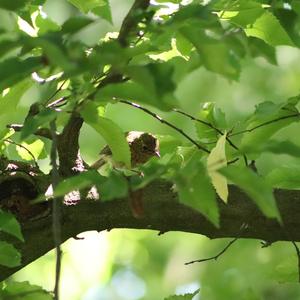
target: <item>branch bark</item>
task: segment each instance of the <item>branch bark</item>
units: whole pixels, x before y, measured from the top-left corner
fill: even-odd
[[[300,208],[299,204],[300,196],[300,191],[276,190],[275,194],[282,217],[284,226],[282,227],[274,220],[265,218],[255,205],[244,193],[234,186],[230,186],[230,195],[228,204],[224,204],[221,200],[218,200],[220,211],[220,228],[215,228],[203,215],[191,208],[179,203],[177,194],[172,192],[170,183],[163,181],[156,181],[147,186],[143,191],[143,200],[145,213],[143,218],[138,219],[133,216],[129,203],[129,199],[118,199],[108,202],[95,201],[83,199],[75,206],[64,206],[62,212],[62,243],[82,232],[92,230],[102,231],[117,228],[147,229],[156,230],[162,233],[170,231],[177,231],[188,232],[205,235],[210,238],[220,238],[233,237],[260,239],[272,243],[278,241],[300,241]],[[52,236],[52,217],[50,215],[42,219],[28,221],[23,224],[23,232],[26,243],[17,242],[15,246],[22,252],[22,265],[16,268],[0,267],[0,280],[4,280],[17,271],[54,248],[54,244]],[[245,221],[249,225],[241,233],[240,227]],[[199,202],[202,196],[199,195]]]

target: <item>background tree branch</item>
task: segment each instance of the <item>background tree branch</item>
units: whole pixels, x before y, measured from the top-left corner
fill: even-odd
[[[298,204],[300,197],[300,191],[276,190],[275,194],[282,217],[284,226],[282,227],[274,220],[268,219],[262,215],[253,202],[238,188],[231,186],[228,204],[218,200],[220,211],[220,228],[216,228],[203,216],[197,211],[178,202],[177,194],[172,191],[170,183],[163,181],[155,181],[143,189],[143,200],[145,213],[143,218],[138,219],[133,216],[130,207],[128,198],[105,202],[89,200],[82,200],[75,206],[64,206],[62,210],[62,242],[77,235],[82,232],[94,230],[100,231],[118,228],[147,229],[156,230],[162,233],[170,231],[180,231],[206,235],[210,238],[220,238],[235,237],[260,239],[272,243],[278,241],[300,241],[300,208]],[[49,215],[41,219],[25,221],[22,225],[25,243],[18,242],[14,245],[22,252],[22,264],[16,268],[0,267],[0,280],[3,280],[54,248],[54,243],[52,235],[52,217]],[[247,228],[240,232],[239,228],[247,221]],[[199,202],[202,196],[199,195]]]

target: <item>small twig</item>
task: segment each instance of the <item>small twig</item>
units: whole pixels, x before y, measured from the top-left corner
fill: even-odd
[[[208,127],[209,127],[217,132],[218,134],[223,135],[224,133],[219,129],[210,123],[194,117],[191,115],[187,113],[177,109],[173,109],[173,111],[183,115],[189,118],[194,121],[198,122]],[[239,149],[230,139],[227,134],[226,139],[227,143],[228,142],[230,146],[236,150],[240,150]],[[248,165],[248,161],[246,155],[243,155],[243,156],[246,166]]]
[[[60,98],[56,100],[55,100],[47,105],[48,108],[56,108],[62,106],[66,104],[66,101],[65,103],[64,101],[68,99],[69,97],[70,96],[65,96]],[[62,102],[64,102],[63,104]]]
[[[52,138],[51,131],[47,128],[39,128],[41,129],[37,129],[37,131],[33,134],[35,135],[46,138],[51,140]],[[10,124],[5,127],[9,128],[14,129],[15,132],[20,132],[24,126],[25,125],[19,124]]]
[[[234,133],[230,134],[229,137],[230,137],[253,131],[264,126],[274,123],[278,121],[294,117],[299,117],[300,115],[299,113],[295,114],[294,114],[281,117],[268,121],[253,127],[249,129],[247,129]]]
[[[240,227],[236,237],[229,242],[217,255],[213,256],[208,258],[195,260],[185,263],[185,265],[187,265],[199,262],[199,263],[212,260],[216,260],[215,261],[231,247],[240,237],[243,231],[247,229],[248,228],[248,224],[244,222]]]
[[[137,104],[126,100],[120,99],[119,98],[119,102],[126,104],[141,110],[145,112],[162,123],[170,127],[178,132],[182,135],[197,147],[198,149],[203,151],[207,153],[210,153],[210,151],[204,147],[199,144],[182,130],[171,123],[163,119],[158,115],[154,113],[148,109]]]
[[[298,281],[300,284],[300,251],[298,246],[295,241],[292,241],[293,246],[294,245],[296,252],[298,260]]]
[[[49,101],[59,93],[59,90],[60,92],[62,88],[68,79],[65,79],[61,84],[53,93],[50,97],[47,97],[49,98],[45,101],[45,105],[47,105]]]
[[[53,218],[52,220],[53,234],[54,242],[56,250],[56,267],[55,276],[54,299],[59,300],[59,286],[61,270],[61,257],[62,255],[60,246],[61,242],[61,226],[60,222],[61,216],[61,204],[59,198],[53,198],[53,209],[52,214]],[[50,121],[50,128],[52,136],[52,143],[50,156],[50,160],[52,167],[51,176],[52,174],[52,186],[54,191],[59,181],[59,174],[57,162],[57,146],[58,142],[56,130],[56,120]]]
[[[239,239],[239,237],[237,237],[235,238],[228,243],[218,254],[212,257],[210,257],[208,258],[195,260],[185,263],[185,265],[187,265],[195,263],[199,263],[212,260],[216,260],[223,254],[227,251],[227,249]]]
[[[150,4],[150,0],[135,0],[135,1],[132,6],[128,13],[124,19],[119,32],[118,40],[122,47],[124,47],[128,46],[128,39],[133,30],[135,30],[138,24],[141,20],[140,16],[137,16],[137,12],[146,10]]]
[[[28,154],[32,157],[32,161],[33,160],[36,167],[39,168],[38,164],[34,155],[30,150],[21,144],[17,143],[12,140],[8,139],[4,139],[3,141],[4,141],[17,146],[23,149],[28,152]]]

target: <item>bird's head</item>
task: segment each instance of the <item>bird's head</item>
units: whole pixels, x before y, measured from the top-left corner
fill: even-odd
[[[129,143],[131,152],[131,159],[133,167],[138,164],[142,164],[148,161],[150,158],[155,156],[160,157],[159,148],[159,143],[158,139],[154,136],[152,134],[143,132],[132,131],[128,133],[127,139]]]

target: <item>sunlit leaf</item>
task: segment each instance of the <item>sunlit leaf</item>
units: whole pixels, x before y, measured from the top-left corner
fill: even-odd
[[[22,159],[27,160],[29,161],[38,159],[42,152],[44,148],[44,143],[42,140],[38,139],[37,140],[31,143],[22,142],[19,147],[17,144],[16,149],[19,155]]]
[[[220,137],[216,145],[211,151],[207,159],[207,164],[208,174],[210,177],[212,181],[212,183],[215,188],[217,193],[221,199],[225,202],[227,202],[228,194],[228,190],[227,181],[225,177],[218,172],[219,169],[226,166],[227,164],[225,149],[226,141],[226,133]]]
[[[294,46],[294,44],[284,29],[274,15],[269,12],[264,12],[254,23],[248,26],[244,30],[247,35],[259,38],[263,40],[267,43],[273,46],[284,45]]]

